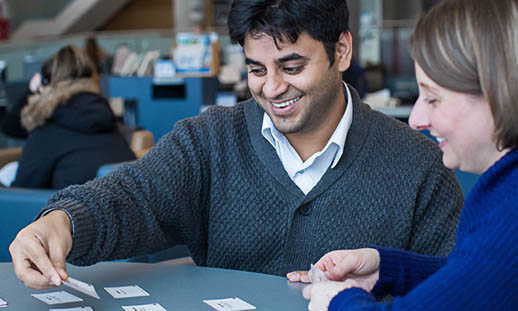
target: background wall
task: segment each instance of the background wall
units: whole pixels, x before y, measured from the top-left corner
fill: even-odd
[[[11,30],[19,26],[19,24],[28,19],[34,19],[32,18],[43,19],[50,18],[57,15],[71,0],[7,0],[7,4],[9,8],[10,16]]]
[[[119,12],[106,24],[98,30],[104,31],[125,30],[152,29],[173,28],[173,9],[172,0],[132,0],[125,8]],[[187,2],[187,0],[179,0],[182,1]]]

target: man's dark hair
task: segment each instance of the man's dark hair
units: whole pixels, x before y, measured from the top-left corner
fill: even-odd
[[[348,19],[350,14],[345,0],[234,0],[229,14],[228,25],[230,37],[233,43],[238,43],[242,46],[247,35],[257,38],[263,33],[273,38],[276,45],[287,40],[291,43],[295,43],[301,33],[305,31],[314,39],[322,42],[329,59],[331,67],[333,65],[335,48],[341,33],[349,31]]]

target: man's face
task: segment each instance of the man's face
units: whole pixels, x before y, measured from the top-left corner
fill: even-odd
[[[336,126],[345,109],[345,102],[341,77],[341,71],[345,70],[343,58],[337,57],[332,67],[322,43],[312,38],[306,33],[302,33],[295,44],[288,42],[280,43],[276,46],[273,38],[264,34],[258,38],[247,35],[244,44],[244,48],[248,70],[248,80],[249,88],[254,98],[271,118],[277,130],[285,134],[306,133],[317,130],[331,123]]]

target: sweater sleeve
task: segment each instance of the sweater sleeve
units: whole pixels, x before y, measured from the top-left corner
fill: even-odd
[[[416,207],[411,237],[407,250],[420,254],[438,256],[447,256],[455,245],[456,231],[464,200],[460,187],[456,178],[453,173],[442,164],[441,154],[437,154],[436,158],[427,171],[427,173],[421,183],[416,199]]]
[[[383,265],[380,278],[388,277],[379,286],[388,285],[392,286],[395,292],[403,292],[423,279],[423,281],[408,292],[405,296],[395,297],[392,303],[380,303],[376,302],[373,295],[357,288],[345,290],[334,297],[328,309],[332,311],[359,310],[389,310],[408,311],[412,310],[429,311],[442,310],[446,311],[463,310],[477,311],[496,310],[514,310],[518,304],[518,296],[512,291],[518,287],[517,262],[518,250],[516,246],[518,239],[516,232],[516,218],[500,215],[493,220],[492,225],[485,223],[484,228],[472,232],[458,245],[441,268],[424,280],[424,277],[434,269],[434,259],[428,262],[425,258],[415,257],[397,251],[383,250],[381,254],[381,261],[387,261]],[[401,263],[404,268],[396,269],[392,267],[398,257],[402,259]],[[408,267],[414,263],[416,267]]]
[[[202,260],[206,233],[206,208],[208,200],[208,191],[207,144],[203,139],[208,135],[199,128],[203,122],[192,122],[188,120],[177,122],[174,130],[162,138],[156,146],[141,159],[131,163],[124,164],[118,169],[105,177],[93,180],[81,186],[71,186],[57,193],[49,202],[46,209],[65,208],[72,215],[74,227],[73,247],[67,259],[72,263],[78,265],[88,265],[100,261],[131,257],[164,249],[177,244],[187,244],[192,253],[198,255],[194,259]]]
[[[376,248],[380,254],[380,279],[377,283],[372,292],[376,296],[380,296],[389,294],[393,296],[399,296],[404,295],[426,279],[442,267],[446,261],[446,257],[439,257],[419,255],[398,249],[390,248]]]

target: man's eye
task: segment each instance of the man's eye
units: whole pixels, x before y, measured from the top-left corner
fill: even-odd
[[[303,68],[303,66],[297,66],[293,67],[283,67],[283,71],[289,74],[295,74],[301,72]]]
[[[252,68],[250,69],[249,70],[249,74],[252,74],[256,76],[264,76],[266,74],[266,70],[261,68]]]

